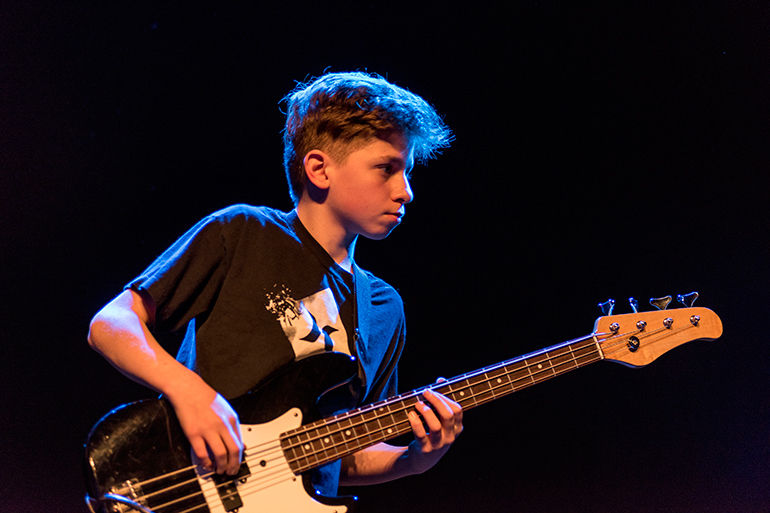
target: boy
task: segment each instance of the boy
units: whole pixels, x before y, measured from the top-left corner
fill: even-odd
[[[450,142],[450,133],[432,107],[419,97],[378,77],[360,73],[333,73],[299,86],[286,98],[288,105],[284,142],[284,164],[295,209],[290,214],[263,207],[237,205],[211,215],[192,228],[92,319],[88,343],[127,376],[163,394],[171,403],[196,456],[205,468],[232,475],[237,473],[244,450],[238,418],[227,400],[241,395],[292,362],[318,352],[333,351],[355,355],[359,364],[358,376],[349,385],[351,404],[377,401],[396,393],[396,367],[405,336],[403,305],[395,289],[357,267],[353,257],[358,235],[377,240],[386,237],[402,220],[406,205],[414,199],[408,179],[415,160],[424,161]],[[426,392],[427,404],[419,401],[409,417],[415,440],[406,448],[380,443],[319,470],[313,481],[324,495],[335,494],[338,480],[343,485],[378,483],[432,468],[463,429],[460,406],[442,395]],[[157,341],[153,334],[184,329],[187,334],[175,360]]]

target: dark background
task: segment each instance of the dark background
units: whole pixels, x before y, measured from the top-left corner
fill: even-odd
[[[281,98],[299,81],[329,71],[372,70],[425,97],[443,114],[458,139],[439,159],[414,172],[415,199],[402,226],[383,242],[360,241],[357,260],[398,288],[406,303],[410,340],[400,368],[404,391],[590,332],[601,300],[618,299],[617,313],[630,311],[625,300],[700,291],[699,302],[720,314],[726,330],[718,341],[685,344],[640,371],[603,362],[466,413],[466,432],[436,469],[395,483],[358,490],[362,511],[609,512],[770,512],[770,409],[766,325],[770,319],[768,283],[768,165],[769,12],[764,2],[616,2],[588,7],[546,2],[511,2],[502,7],[353,2],[236,6],[232,3],[110,2],[4,2],[0,7],[0,332],[0,511],[83,512],[82,445],[91,426],[114,405],[152,395],[123,377],[86,346],[88,319],[181,233],[206,214],[236,202],[291,208],[281,168]]]

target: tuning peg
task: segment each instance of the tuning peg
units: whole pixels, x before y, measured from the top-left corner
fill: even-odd
[[[634,313],[638,313],[638,302],[635,298],[631,297],[629,299],[629,303]]]
[[[660,310],[665,310],[669,304],[672,300],[672,296],[666,296],[659,298],[652,298],[648,301],[651,305]]]
[[[698,292],[692,292],[685,295],[678,295],[676,300],[687,307],[692,307],[695,301],[699,296]]]
[[[615,303],[615,299],[608,299],[607,301],[603,303],[599,303],[599,307],[602,311],[605,316],[611,316],[614,308]]]

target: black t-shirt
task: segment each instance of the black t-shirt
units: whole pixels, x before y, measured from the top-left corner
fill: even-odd
[[[352,274],[340,268],[303,226],[294,212],[286,213],[263,207],[235,205],[206,217],[180,238],[147,269],[127,286],[148,291],[156,303],[156,318],[153,331],[160,333],[186,329],[185,339],[176,358],[198,372],[206,382],[228,399],[244,394],[272,373],[295,360],[314,353],[333,350],[358,356],[367,403],[396,393],[396,365],[404,342],[405,328],[402,301],[397,292],[383,281],[355,266]]]

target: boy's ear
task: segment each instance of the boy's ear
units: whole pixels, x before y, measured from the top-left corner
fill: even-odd
[[[303,160],[304,167],[306,176],[309,182],[313,184],[316,188],[324,190],[329,187],[329,177],[327,173],[327,169],[331,164],[331,158],[325,152],[315,149],[307,153]]]

